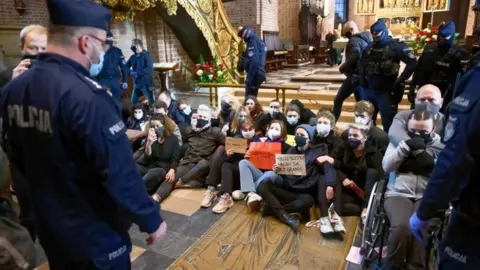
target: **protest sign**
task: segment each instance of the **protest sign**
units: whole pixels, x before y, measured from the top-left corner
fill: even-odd
[[[275,161],[275,155],[281,153],[281,143],[263,142],[251,142],[249,149],[250,156],[249,160],[257,169],[271,170]]]
[[[225,150],[227,151],[231,150],[235,153],[245,154],[247,149],[247,140],[243,138],[237,138],[227,137],[226,140]]]
[[[305,156],[303,155],[297,155],[277,154],[276,157],[276,163],[280,168],[280,170],[276,173],[284,175],[289,175],[304,176],[306,175]]]

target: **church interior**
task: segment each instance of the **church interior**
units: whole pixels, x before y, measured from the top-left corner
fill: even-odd
[[[161,91],[169,90],[176,100],[189,105],[195,112],[201,103],[219,110],[224,96],[229,95],[244,104],[246,73],[237,71],[240,55],[249,49],[238,34],[239,27],[250,26],[266,47],[265,71],[266,79],[258,92],[258,101],[267,113],[272,100],[279,100],[283,113],[292,100],[298,100],[315,114],[321,109],[333,110],[334,100],[346,77],[338,69],[345,61],[345,50],[348,40],[343,34],[343,26],[349,21],[356,22],[360,32],[370,32],[370,26],[380,19],[384,19],[392,37],[406,44],[417,58],[422,54],[425,45],[429,43],[429,33],[444,22],[454,21],[456,28],[456,45],[473,54],[478,49],[474,30],[480,21],[474,0],[222,0],[131,0],[125,1],[95,0],[114,11],[110,26],[115,44],[127,59],[132,53],[130,47],[133,39],[140,39],[153,60],[153,92],[156,100]],[[185,188],[175,189],[161,204],[161,214],[169,227],[165,237],[159,244],[148,246],[145,242],[145,237],[134,224],[129,232],[133,246],[131,254],[132,269],[196,269],[200,270],[227,269],[313,269],[363,269],[361,249],[364,229],[360,215],[343,216],[345,232],[326,237],[319,233],[319,224],[314,222],[302,222],[298,234],[273,217],[262,217],[262,213],[250,212],[244,201],[240,201],[223,214],[213,214],[211,208],[200,207],[206,190],[202,187],[193,189]],[[18,47],[18,36],[21,29],[30,24],[49,25],[48,11],[44,0],[1,0],[0,17],[0,70],[22,59]],[[336,132],[340,133],[355,121],[356,100],[353,94],[344,101],[340,117],[336,121]],[[191,71],[204,62],[219,64],[224,74],[206,81]],[[40,245],[37,241],[37,270],[49,270],[48,262]],[[398,105],[398,112],[412,109],[406,90]],[[319,208],[311,207],[309,221],[319,220]],[[133,79],[130,75],[128,88],[122,96],[129,99],[133,89]],[[333,60],[328,53],[332,50],[336,52]],[[382,128],[382,122],[377,119],[378,127]]]

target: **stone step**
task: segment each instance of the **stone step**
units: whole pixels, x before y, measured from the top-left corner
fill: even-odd
[[[310,100],[315,101],[319,103],[322,101],[332,102],[332,105],[337,92],[335,91],[306,91],[300,90],[300,92],[293,90],[286,90],[286,102],[289,103],[292,99],[306,100],[305,104],[316,104],[313,102],[308,101]],[[259,97],[268,99],[268,101],[272,100],[276,98],[276,91],[274,90],[260,89],[259,93]],[[244,89],[234,89],[234,94],[239,100],[243,102],[244,94]],[[406,105],[410,106],[408,99],[406,94],[405,94],[400,104],[401,105]],[[355,102],[355,97],[352,95],[346,99],[345,102]],[[280,94],[280,101],[281,99],[281,92]]]

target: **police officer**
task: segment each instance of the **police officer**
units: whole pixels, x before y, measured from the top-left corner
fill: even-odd
[[[238,36],[242,38],[246,43],[247,49],[240,57],[238,67],[239,72],[247,71],[246,85],[245,94],[245,98],[250,95],[257,96],[260,85],[266,80],[265,62],[266,60],[266,48],[263,41],[255,35],[251,26],[245,26],[238,32]]]
[[[477,65],[480,64],[480,51],[478,51],[474,53],[471,58],[469,69],[471,69]],[[475,31],[475,35],[474,35],[476,39],[478,45],[480,46],[480,26],[478,26]],[[480,8],[480,2],[479,5],[479,10]]]
[[[403,97],[404,89],[404,82],[411,76],[415,69],[417,64],[416,58],[406,44],[391,38],[386,24],[383,19],[379,19],[376,23],[371,26],[371,30],[374,40],[372,44],[366,47],[362,56],[362,70],[361,83],[367,88],[365,92],[365,97],[368,101],[372,102],[381,115],[383,128],[388,133],[389,128],[398,109],[398,105]],[[404,62],[407,66],[399,77],[398,75],[400,68],[400,61]]]
[[[411,103],[415,104],[415,91],[417,86],[422,87],[423,85],[430,84],[436,85],[441,91],[443,99],[442,113],[445,113],[445,108],[451,101],[458,75],[462,76],[468,67],[469,61],[469,53],[464,49],[453,45],[455,37],[455,23],[451,21],[440,26],[438,32],[438,41],[434,43],[430,44],[425,47],[418,64],[417,69],[413,77],[408,96]]]
[[[137,103],[139,95],[142,94],[147,97],[151,106],[153,106],[154,102],[153,98],[153,94],[150,88],[152,84],[153,63],[150,54],[145,50],[143,46],[143,42],[139,39],[133,39],[132,42],[131,49],[134,54],[130,57],[127,63],[127,67],[130,69],[131,68],[130,74],[134,76],[134,88],[131,97],[131,102],[133,106]]]
[[[460,93],[451,103],[447,122],[444,131],[444,138],[445,148],[438,158],[434,169],[431,175],[420,205],[417,211],[410,219],[410,224],[413,234],[419,241],[423,241],[422,232],[426,227],[429,220],[439,215],[438,211],[445,210],[452,201],[453,208],[446,234],[442,240],[440,247],[440,269],[454,270],[471,269],[480,269],[480,250],[478,246],[480,242],[480,183],[479,179],[480,173],[478,169],[480,165],[480,93],[477,88],[480,83],[480,66],[476,67],[466,74],[459,85]]]
[[[51,269],[130,269],[131,241],[128,232],[132,221],[139,225],[140,230],[149,234],[148,243],[158,242],[165,233],[166,227],[159,213],[159,206],[149,198],[132,158],[131,146],[126,135],[126,129],[117,107],[108,92],[90,77],[89,70],[91,66],[100,62],[111,13],[108,9],[91,1],[79,0],[46,0],[51,22],[48,32],[48,45],[46,53],[39,55],[37,62],[29,70],[7,84],[0,104],[9,158],[25,176],[28,181],[39,240],[46,253]]]
[[[128,85],[128,68],[126,64],[126,61],[121,50],[113,45],[113,35],[109,30],[107,33],[107,40],[104,48],[106,52],[103,60],[103,64],[100,72],[98,75],[98,82],[103,86],[110,88],[112,93],[112,96],[120,100],[122,92],[120,88],[120,74],[123,82],[122,87],[123,90],[127,89]]]

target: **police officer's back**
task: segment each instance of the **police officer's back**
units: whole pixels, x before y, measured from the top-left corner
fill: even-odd
[[[98,80],[101,85],[110,88],[113,96],[119,99],[123,91],[120,88],[120,78],[122,78],[122,89],[126,89],[128,86],[128,68],[126,64],[126,61],[121,50],[117,47],[113,46],[113,36],[109,30],[107,33],[106,51],[105,54],[102,68],[98,76]]]
[[[426,46],[421,56],[410,87],[409,98],[410,102],[414,103],[415,91],[417,86],[422,87],[423,85],[430,84],[436,85],[441,91],[443,99],[443,108],[445,109],[452,99],[457,75],[462,75],[467,69],[469,62],[469,55],[466,50],[457,46],[453,45],[455,37],[455,25],[452,21],[440,26],[438,33],[438,41]]]
[[[11,162],[15,163],[29,181],[31,197],[35,210],[39,239],[47,255],[51,269],[84,269],[99,268],[130,269],[129,253],[132,245],[128,233],[132,221],[139,225],[141,231],[150,233],[150,241],[158,240],[166,228],[159,214],[158,205],[150,200],[133,161],[130,144],[126,136],[126,129],[111,96],[97,83],[89,77],[88,67],[99,63],[102,53],[102,44],[106,39],[106,32],[111,15],[110,11],[94,2],[81,0],[47,0],[52,24],[49,30],[47,53],[41,54],[33,68],[5,86],[5,94],[2,98],[2,116],[7,139],[6,144]]]

